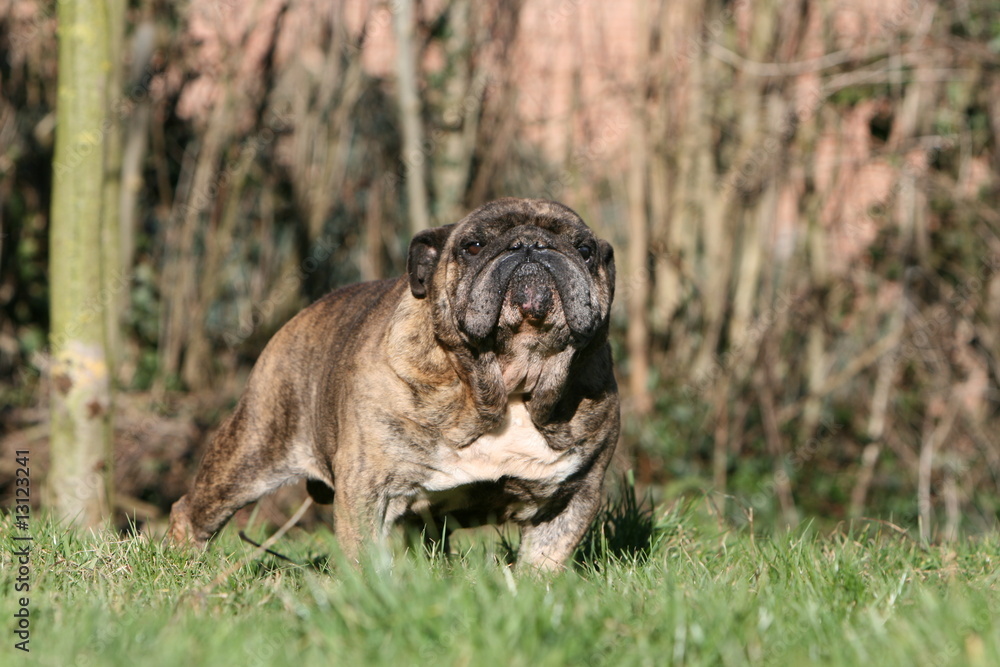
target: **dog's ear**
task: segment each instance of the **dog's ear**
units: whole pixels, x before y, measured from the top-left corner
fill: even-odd
[[[616,270],[614,256],[614,251],[609,242],[599,239],[598,244],[599,253],[602,259],[608,277],[610,293],[613,299],[616,279]]]
[[[424,230],[417,234],[411,241],[408,252],[407,267],[411,292],[414,297],[422,299],[427,296],[429,283],[454,224]]]

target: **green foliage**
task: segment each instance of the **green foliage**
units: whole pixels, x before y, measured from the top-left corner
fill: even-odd
[[[610,501],[604,505],[577,550],[576,562],[597,569],[605,562],[641,562],[650,552],[655,544],[661,539],[666,527],[656,524],[648,499],[641,501],[637,498],[633,475],[627,475],[620,482],[621,491]]]
[[[997,0],[941,4],[926,34],[914,41],[923,11],[909,0],[860,26],[858,58],[809,73],[821,84],[814,98],[797,76],[757,76],[744,69],[752,62],[796,67],[850,45],[853,10],[838,3],[804,3],[805,14],[767,3],[737,22],[734,3],[705,3],[687,13],[683,39],[653,40],[659,57],[682,66],[649,68],[649,164],[662,166],[648,173],[652,307],[659,308],[667,258],[680,277],[668,319],[650,316],[656,410],[641,418],[626,411],[622,450],[654,500],[700,497],[713,487],[716,426],[729,438],[725,461],[725,518],[741,525],[752,506],[757,527],[778,525],[780,511],[774,491],[775,470],[787,472],[796,510],[831,524],[846,516],[866,443],[881,358],[865,366],[828,396],[811,393],[892,330],[896,287],[904,287],[907,307],[886,413],[886,431],[862,512],[914,528],[916,523],[916,465],[932,400],[969,391],[977,367],[988,370],[988,384],[934,456],[930,490],[935,520],[944,515],[943,472],[956,472],[962,531],[992,529],[1000,517],[991,434],[997,431],[997,313],[991,276],[997,255],[996,92],[1000,23]],[[191,48],[187,2],[154,14],[160,47],[139,88],[152,108],[148,154],[141,168],[134,260],[126,267],[122,390],[233,392],[272,334],[299,308],[332,288],[369,275],[397,275],[404,270],[407,238],[404,193],[409,158],[439,163],[447,142],[433,138],[447,109],[443,93],[462,58],[445,52],[445,67],[426,72],[421,87],[428,140],[418,156],[403,156],[393,73],[345,74],[359,51],[336,29],[300,46],[302,53],[342,53],[340,67],[305,75],[301,58],[267,60],[268,72],[248,71],[238,56],[216,64],[172,57]],[[19,39],[13,15],[0,17],[0,42],[15,47],[0,79],[0,106],[16,110],[0,159],[0,323],[0,433],[37,428],[28,409],[45,403],[50,268],[48,234],[56,78],[54,21],[33,24]],[[468,206],[502,194],[563,199],[617,243],[619,287],[611,345],[623,380],[633,369],[626,343],[629,290],[644,273],[630,266],[624,143],[629,123],[603,118],[606,95],[583,95],[566,118],[567,153],[558,156],[537,139],[546,123],[525,116],[520,71],[493,66],[504,29],[516,29],[520,3],[485,3],[492,28],[484,51],[468,54],[477,72],[488,75],[465,196]],[[732,233],[730,266],[752,265],[756,219],[794,226],[792,254],[783,260],[769,242],[750,315],[754,324],[773,321],[775,389],[782,448],[794,453],[809,441],[811,424],[794,405],[822,399],[821,417],[843,426],[803,466],[787,467],[765,445],[758,396],[748,374],[768,363],[732,327],[741,273],[732,271],[724,300],[711,279],[718,257],[706,254],[711,204],[736,184],[740,200],[725,212]],[[590,542],[590,560],[619,551],[616,534],[647,526],[641,504],[608,508]],[[217,79],[231,83],[216,92],[233,107],[233,118],[188,118],[174,108],[189,84]],[[205,188],[187,187],[209,134],[225,138]],[[704,305],[721,299],[711,378],[691,370],[713,325]],[[845,234],[864,247],[847,273],[812,268],[836,259]],[[796,214],[776,216],[760,195],[770,184],[780,193],[796,193]],[[453,27],[444,13],[421,30],[435,54]],[[831,189],[820,184],[828,160],[821,137],[837,139]],[[851,139],[867,118],[870,145],[866,155],[852,155]],[[895,170],[887,189],[855,170],[883,166]],[[569,1],[543,23],[578,21],[579,2]],[[797,22],[820,17],[826,43],[814,43]],[[185,248],[181,221],[192,204],[203,207]],[[208,372],[183,375],[183,360],[197,349]],[[182,322],[190,312],[198,317],[173,333],[180,352],[171,364],[169,322]],[[180,288],[175,275],[196,276],[197,288],[171,305]],[[770,305],[786,289],[802,298],[789,312]],[[748,61],[737,66],[722,62],[712,45],[721,45]],[[328,177],[305,184],[304,175],[338,175],[335,195],[327,201]],[[880,192],[875,202],[838,189],[857,180],[858,191]],[[712,393],[724,388],[729,420],[721,420]],[[825,210],[843,194],[845,208],[828,220]],[[886,61],[880,48],[888,39],[900,50]],[[864,203],[866,216],[854,216],[854,203]],[[909,61],[914,48],[931,60]],[[827,228],[811,243],[809,228]],[[294,29],[291,19],[270,33]],[[808,351],[817,338],[823,354]],[[743,184],[741,165],[753,173]]]
[[[605,521],[652,517],[655,539],[636,547],[642,558],[621,557],[597,548],[594,560],[558,575],[545,578],[514,572],[490,558],[487,546],[475,544],[453,558],[427,557],[421,550],[397,557],[392,566],[367,561],[359,573],[338,560],[334,538],[327,532],[292,532],[275,547],[303,566],[274,559],[244,562],[222,583],[212,584],[251,551],[228,529],[205,553],[191,554],[145,538],[122,538],[61,529],[48,522],[35,522],[32,554],[31,659],[46,665],[385,665],[664,665],[821,664],[938,665],[996,664],[1000,657],[995,539],[926,549],[874,523],[825,536],[810,530],[767,539],[748,532],[718,534],[703,504],[643,510],[626,497],[606,509]],[[0,595],[5,611],[15,606],[11,517],[5,517]]]

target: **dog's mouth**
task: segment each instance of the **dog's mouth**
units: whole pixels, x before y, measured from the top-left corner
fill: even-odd
[[[488,339],[498,328],[523,330],[525,326],[542,331],[558,328],[567,328],[574,338],[589,339],[597,328],[598,316],[592,304],[590,276],[582,266],[557,250],[539,245],[517,244],[502,253],[473,279],[462,321],[462,329],[474,340]]]

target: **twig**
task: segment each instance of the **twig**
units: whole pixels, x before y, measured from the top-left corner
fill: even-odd
[[[872,399],[867,430],[868,443],[863,450],[860,473],[851,494],[849,516],[857,516],[861,514],[868,491],[874,475],[875,467],[881,452],[893,379],[896,373],[897,357],[891,354],[882,357],[879,363],[878,372]],[[894,336],[901,337],[904,323],[906,305],[908,301],[903,299],[893,313],[892,330]]]
[[[879,49],[870,49],[866,54],[859,54],[853,49],[847,49],[830,53],[820,57],[796,62],[780,63],[771,63],[751,61],[717,43],[713,42],[710,46],[710,51],[713,56],[737,69],[753,76],[766,77],[783,77],[821,71],[849,62],[859,60],[866,60],[876,56],[881,56],[888,52],[888,44]]]
[[[777,418],[775,403],[772,391],[774,383],[771,371],[771,357],[762,345],[761,351],[762,371],[753,375],[753,379],[760,408],[766,443],[774,462],[774,471],[773,476],[774,486],[786,523],[793,526],[799,523],[789,480],[783,466],[785,452],[780,433],[780,424]]]
[[[270,537],[262,543],[252,552],[248,556],[244,556],[241,560],[219,575],[203,593],[206,594],[214,588],[222,583],[227,579],[248,561],[257,559],[261,556],[289,530],[293,526],[302,518],[313,502],[311,497],[307,497],[293,516],[280,528]]]
[[[877,523],[889,527],[898,533],[907,537],[911,537],[908,530],[887,520],[862,516],[855,520]]]
[[[933,419],[928,412],[921,444],[918,472],[918,487],[917,492],[918,508],[920,519],[920,540],[925,543],[930,539],[932,514],[931,499],[931,477],[934,467],[934,457],[936,449],[943,444],[950,433],[960,407],[960,402],[953,394],[947,405],[946,412],[938,423],[932,427],[931,423]]]
[[[852,86],[881,84],[892,83],[898,81],[894,78],[903,74],[909,75],[901,80],[907,83],[922,83],[953,82],[974,74],[972,69],[935,68],[918,70],[915,74],[910,70],[894,70],[884,69],[851,71],[833,78],[823,86],[823,96],[828,97],[841,90]]]
[[[262,545],[246,535],[245,531],[241,530],[238,534],[241,540],[257,548],[263,548]],[[265,547],[266,553],[288,562],[298,565],[298,563],[292,559],[280,553]]]
[[[247,562],[257,559],[266,552],[271,553],[268,549],[302,518],[313,502],[311,497],[307,497],[293,516],[270,537],[258,546],[249,554],[242,557],[238,561],[215,578],[211,583],[192,593],[201,599],[208,596],[213,590],[224,582]],[[178,600],[177,610],[183,597]]]
[[[855,48],[837,51],[815,58],[795,62],[773,63],[751,61],[728,49],[717,42],[711,42],[709,49],[711,55],[739,70],[753,76],[766,77],[786,77],[818,72],[851,62],[869,61],[894,54],[907,56],[921,51],[920,46],[931,26],[935,8],[931,7],[920,17],[917,29],[905,47],[900,47],[896,40],[889,40],[873,45],[860,54]]]
[[[901,334],[898,330],[881,339],[856,357],[838,373],[829,377],[815,393],[809,395],[821,398],[828,395],[847,382],[898,344]],[[796,416],[803,408],[805,401],[800,400],[790,405],[787,405],[778,412],[778,423],[783,424]]]

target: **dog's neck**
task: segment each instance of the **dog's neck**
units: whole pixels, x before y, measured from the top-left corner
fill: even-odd
[[[391,353],[389,359],[393,372],[409,385],[431,385],[438,384],[454,375],[454,368],[450,362],[444,349],[438,344],[434,328],[434,321],[430,299],[418,299],[406,292],[402,296],[388,327],[386,343]]]

